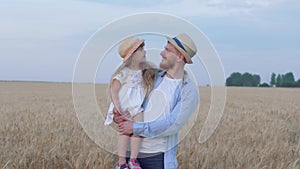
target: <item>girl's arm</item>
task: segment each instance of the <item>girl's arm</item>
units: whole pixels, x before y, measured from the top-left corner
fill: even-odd
[[[121,114],[119,115],[123,115],[121,113],[121,109],[119,101],[119,91],[121,87],[121,84],[119,80],[114,79],[112,82],[110,90],[111,98],[116,110],[119,111],[117,112]]]

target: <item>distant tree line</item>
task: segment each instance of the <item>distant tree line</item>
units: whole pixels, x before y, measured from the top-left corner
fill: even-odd
[[[270,84],[271,86],[282,87],[300,87],[300,79],[299,79],[296,81],[292,72],[289,72],[285,74],[280,74],[276,75],[275,73],[272,73],[271,78]]]
[[[261,79],[259,75],[253,74],[251,74],[247,72],[242,74],[238,72],[233,72],[226,80],[226,86],[239,86],[258,87],[271,87],[269,86],[276,87],[300,87],[300,80],[299,78],[296,82],[292,72],[289,72],[285,74],[278,74],[272,73],[271,77],[270,84],[266,83],[260,83]]]
[[[260,82],[261,79],[259,75],[253,75],[247,72],[243,74],[242,74],[238,72],[233,72],[226,80],[226,86],[257,86],[261,83]]]

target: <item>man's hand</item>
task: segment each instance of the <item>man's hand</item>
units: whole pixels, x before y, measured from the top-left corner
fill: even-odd
[[[125,135],[132,135],[133,133],[133,122],[134,121],[130,120],[125,121],[127,120],[124,121],[119,123],[119,130],[120,134]]]

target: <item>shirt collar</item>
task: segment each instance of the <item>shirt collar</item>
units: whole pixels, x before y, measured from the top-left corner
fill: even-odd
[[[184,75],[182,79],[182,84],[184,85],[188,83],[188,75],[187,71],[184,70]],[[164,77],[166,75],[167,71],[165,70],[163,70],[161,76],[162,77]]]

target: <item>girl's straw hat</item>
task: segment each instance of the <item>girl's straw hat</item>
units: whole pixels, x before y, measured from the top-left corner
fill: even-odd
[[[127,60],[136,50],[144,41],[144,39],[139,39],[135,37],[129,37],[121,41],[119,48],[119,55],[123,58],[123,62]]]

